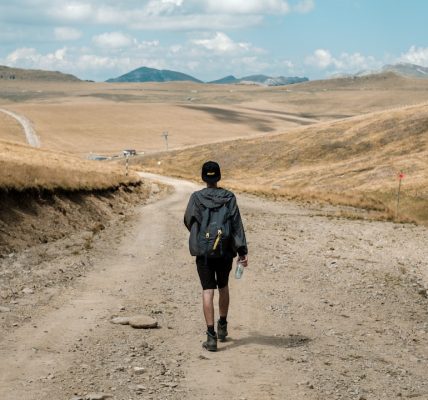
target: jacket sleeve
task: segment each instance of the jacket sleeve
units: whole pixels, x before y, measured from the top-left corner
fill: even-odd
[[[240,213],[237,203],[235,195],[231,200],[230,207],[232,227],[233,246],[235,251],[241,256],[247,255],[248,251],[245,233]]]
[[[185,212],[184,219],[184,223],[186,227],[190,232],[191,228],[191,227],[194,221],[197,220],[196,211],[195,196],[193,193],[190,198]]]

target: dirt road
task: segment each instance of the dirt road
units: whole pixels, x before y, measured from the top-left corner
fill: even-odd
[[[33,147],[41,147],[40,140],[33,127],[30,121],[25,117],[14,112],[4,109],[0,108],[0,112],[2,112],[10,116],[19,122],[21,125],[27,140],[28,144]]]
[[[427,229],[415,226],[330,218],[328,208],[271,201],[249,196],[239,196],[238,200],[246,225],[250,251],[250,266],[241,281],[231,280],[230,340],[220,346],[218,354],[203,352],[204,326],[200,303],[200,290],[193,261],[187,252],[187,233],[182,225],[182,216],[189,194],[197,187],[191,183],[156,177],[175,187],[175,192],[162,200],[140,208],[135,221],[130,222],[126,232],[119,229],[111,238],[102,236],[91,251],[91,266],[72,286],[55,291],[27,293],[7,306],[11,312],[0,313],[0,321],[5,324],[0,342],[0,400],[12,400],[102,398],[100,394],[111,395],[113,399],[345,399],[370,400],[407,398],[428,399],[427,363],[428,359],[428,303],[421,279],[422,270],[427,270],[426,243]],[[110,323],[111,316],[127,316],[140,313],[158,318],[160,329],[138,330]],[[64,259],[57,268],[65,268]]]

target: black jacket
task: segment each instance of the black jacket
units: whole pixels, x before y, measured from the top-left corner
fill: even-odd
[[[245,256],[248,252],[244,228],[242,222],[235,195],[231,192],[225,189],[219,188],[205,188],[192,194],[189,201],[184,217],[184,224],[190,232],[195,221],[200,225],[202,220],[202,210],[206,207],[212,208],[220,206],[224,204],[228,204],[228,208],[231,215],[232,237],[232,247],[230,250],[232,257],[236,256],[236,252],[241,256]]]

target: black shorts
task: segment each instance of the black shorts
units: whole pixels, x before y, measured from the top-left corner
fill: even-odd
[[[202,287],[204,290],[217,288],[222,289],[228,285],[230,271],[231,271],[233,262],[233,258],[208,258],[206,263],[205,257],[197,257],[196,260],[197,268],[201,283]]]

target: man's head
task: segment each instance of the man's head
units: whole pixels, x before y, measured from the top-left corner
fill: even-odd
[[[207,183],[209,185],[213,185],[217,183],[221,178],[221,174],[220,167],[218,163],[213,161],[208,161],[208,162],[203,163],[201,176],[203,181]]]

